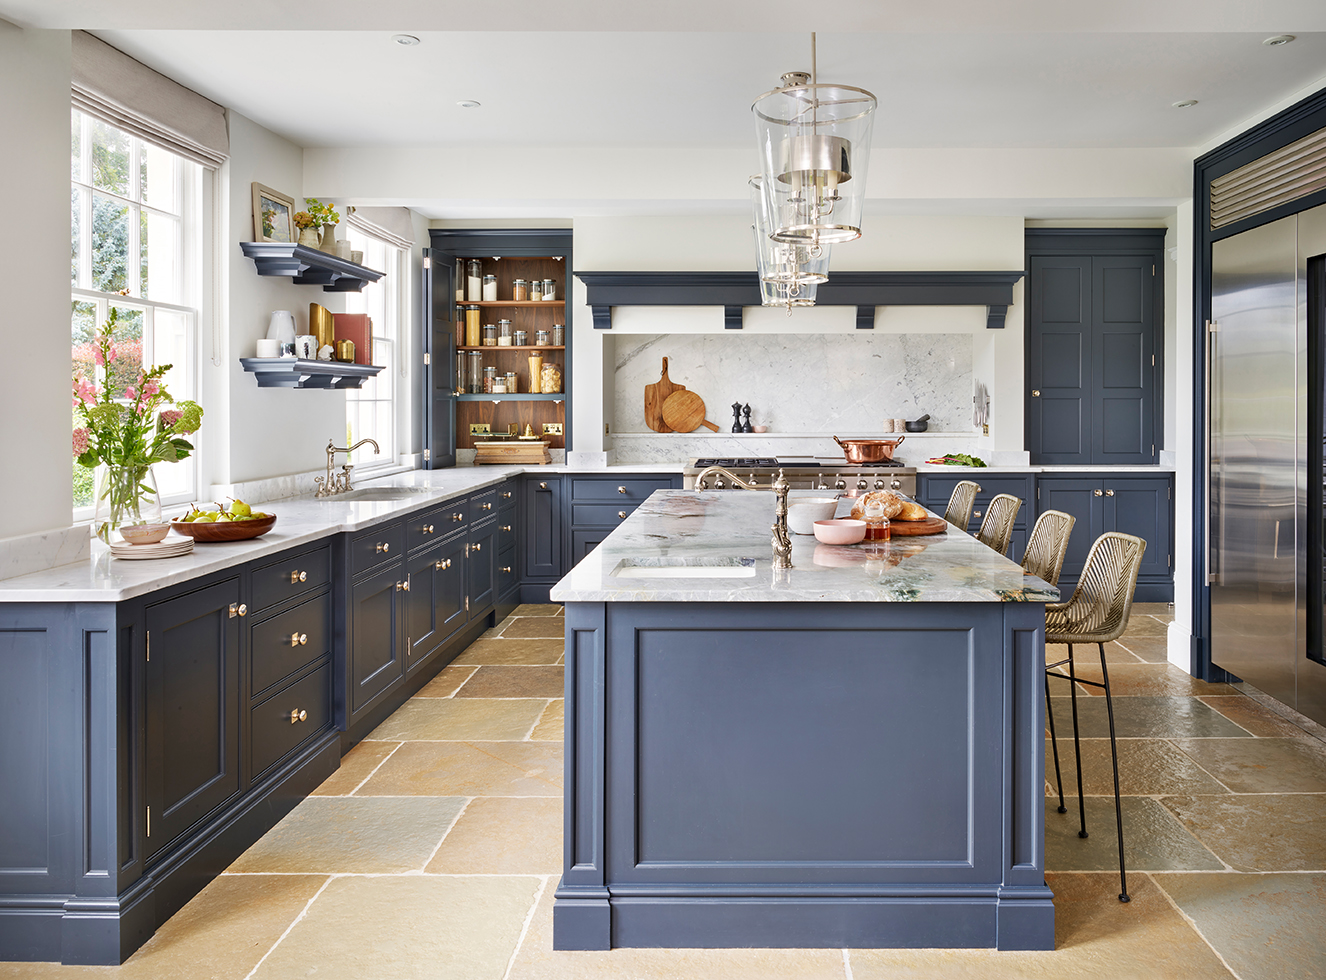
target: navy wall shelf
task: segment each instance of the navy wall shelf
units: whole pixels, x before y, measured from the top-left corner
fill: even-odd
[[[383,370],[383,366],[291,358],[241,358],[240,362],[245,371],[255,374],[259,387],[311,388],[360,388],[364,381]]]
[[[328,292],[358,292],[369,282],[374,282],[382,278],[384,274],[319,250],[292,243],[256,242],[241,242],[240,246],[245,256],[253,260],[260,276],[291,277],[293,282],[303,285],[320,285]]]

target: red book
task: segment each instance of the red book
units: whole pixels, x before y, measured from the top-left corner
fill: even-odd
[[[355,364],[372,365],[371,320],[367,314],[349,313],[334,313],[334,340],[348,339],[355,344]]]

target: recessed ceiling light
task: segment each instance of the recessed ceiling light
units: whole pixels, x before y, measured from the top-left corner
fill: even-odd
[[[1296,39],[1296,35],[1283,34],[1266,38],[1262,43],[1267,46],[1279,46],[1290,43]]]
[[[394,34],[391,39],[401,46],[414,46],[420,44],[421,42],[419,37],[407,34]]]
[[[461,100],[456,103],[459,107],[468,108],[474,108],[482,106],[480,102],[473,100]]]
[[[1172,107],[1177,108],[1186,108],[1198,105],[1198,100],[1182,100],[1172,104]]]

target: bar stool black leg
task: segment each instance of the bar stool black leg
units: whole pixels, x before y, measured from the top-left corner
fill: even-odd
[[[1049,674],[1047,670],[1044,681],[1045,687],[1047,719],[1051,736],[1052,750],[1059,801],[1057,812],[1062,814],[1067,812],[1064,802],[1060,764],[1051,700],[1051,694],[1049,682]]]
[[[1079,838],[1086,839],[1089,835],[1085,826],[1085,810],[1078,716],[1077,691],[1073,651],[1073,646],[1070,642],[1068,646],[1068,661],[1073,727],[1073,731],[1080,819],[1081,828],[1078,834]]]
[[[1121,892],[1118,897],[1120,902],[1126,903],[1130,901],[1126,885],[1126,876],[1118,762],[1117,743],[1110,686],[1103,643],[1098,643],[1109,724],[1110,740],[1112,757],[1118,845],[1120,868]]]

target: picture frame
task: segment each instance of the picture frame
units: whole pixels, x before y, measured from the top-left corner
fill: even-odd
[[[260,242],[271,242],[294,243],[298,241],[298,231],[295,227],[293,217],[297,209],[292,198],[255,181],[252,185],[252,198],[254,229],[254,240]]]

